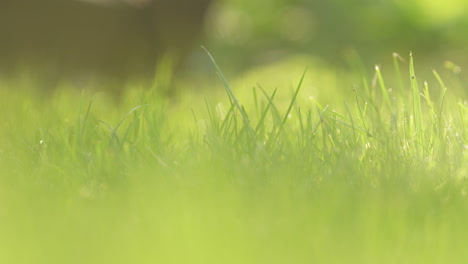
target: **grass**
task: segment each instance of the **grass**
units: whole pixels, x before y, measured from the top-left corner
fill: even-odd
[[[175,100],[158,96],[156,92],[131,84],[119,104],[99,93],[90,95],[63,86],[44,96],[34,91],[34,80],[22,79],[3,83],[0,92],[0,184],[0,263],[466,263],[468,242],[464,233],[468,216],[467,204],[468,146],[468,106],[447,88],[438,72],[434,70],[432,80],[419,87],[412,56],[409,65],[394,59],[395,78],[386,79],[385,67],[376,67],[374,80],[365,78],[348,91],[339,92],[330,85],[323,104],[307,94],[314,92],[314,72],[324,70],[313,66],[297,78],[292,90],[266,87],[255,83],[247,89],[232,87],[210,55],[228,97],[211,90],[205,93],[189,90]],[[399,73],[403,67],[408,67],[409,77]],[[336,86],[351,85],[345,77]]]

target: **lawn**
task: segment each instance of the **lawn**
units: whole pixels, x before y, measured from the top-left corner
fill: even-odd
[[[76,88],[73,83],[60,83],[46,93],[37,91],[34,77],[21,76],[0,82],[0,263],[339,263],[468,263],[466,233],[468,218],[467,194],[468,156],[468,108],[460,75],[443,68],[422,72],[426,67],[411,56],[393,56],[394,64],[377,66],[367,74],[357,68],[346,72],[328,68],[305,55],[262,67],[256,67],[238,76],[225,76],[213,58],[207,55],[205,60],[213,65],[200,79],[212,80],[218,75],[217,82],[196,83],[170,76],[178,90],[177,94],[169,96],[162,94],[167,78],[157,78],[151,86],[129,82],[119,99],[92,87]]]

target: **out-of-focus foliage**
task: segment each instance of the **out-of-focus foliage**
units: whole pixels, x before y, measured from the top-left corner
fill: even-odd
[[[238,0],[222,0],[217,3],[208,24],[208,30],[213,44],[217,49],[230,52],[229,60],[244,62],[246,58],[257,62],[267,62],[279,56],[293,52],[304,52],[322,56],[328,60],[342,59],[346,57],[350,50],[355,51],[373,61],[373,57],[394,52],[407,53],[411,50],[417,51],[420,56],[456,53],[465,46],[468,20],[464,15],[468,2],[460,0],[451,1],[433,0],[278,0],[259,1]],[[241,53],[249,56],[237,56]]]
[[[130,75],[152,81],[155,73],[165,72],[169,65],[156,70],[158,64],[176,64],[188,55],[185,73],[205,79],[212,68],[206,56],[198,46],[204,45],[213,53],[225,71],[236,70],[251,70],[259,65],[263,66],[302,54],[327,62],[333,67],[351,62],[355,71],[357,65],[387,64],[393,52],[404,55],[413,50],[423,65],[432,68],[434,60],[439,67],[447,60],[446,66],[455,65],[460,73],[467,58],[464,51],[467,41],[468,18],[464,15],[468,2],[461,0],[446,1],[438,0],[207,0],[8,0],[0,3],[0,76],[17,76],[9,73],[23,71],[23,66],[45,80],[47,87],[56,86],[51,80],[58,76],[68,80],[89,80],[89,76],[102,78],[106,76],[117,77],[117,83],[122,83],[122,77]],[[165,56],[169,49],[175,56]],[[182,75],[177,72],[177,79],[182,79]],[[357,61],[360,56],[364,63]],[[173,89],[170,84],[165,89]]]

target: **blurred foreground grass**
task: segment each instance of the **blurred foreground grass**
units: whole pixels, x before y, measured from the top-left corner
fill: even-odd
[[[436,70],[426,86],[406,68],[410,65],[398,63],[402,75],[390,65],[376,68],[375,78],[337,72],[298,58],[286,63],[255,70],[227,86],[228,97],[223,90],[187,90],[175,99],[162,98],[155,91],[130,83],[119,104],[100,93],[91,95],[62,86],[45,96],[34,91],[34,80],[22,79],[0,83],[0,263],[467,263],[465,230],[468,217],[466,177],[468,173],[468,108],[455,91],[462,91],[463,87],[446,87]],[[300,74],[310,65],[302,80]]]

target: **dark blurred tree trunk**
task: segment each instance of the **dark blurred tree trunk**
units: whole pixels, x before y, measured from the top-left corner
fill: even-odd
[[[85,74],[111,77],[134,76],[148,76],[153,74],[155,65],[164,52],[169,51],[181,57],[189,49],[199,37],[203,28],[203,19],[211,0],[154,0],[138,6],[119,1],[100,4],[74,0],[2,0],[0,4],[0,71],[7,72],[18,66],[23,66],[51,71],[64,76]]]

